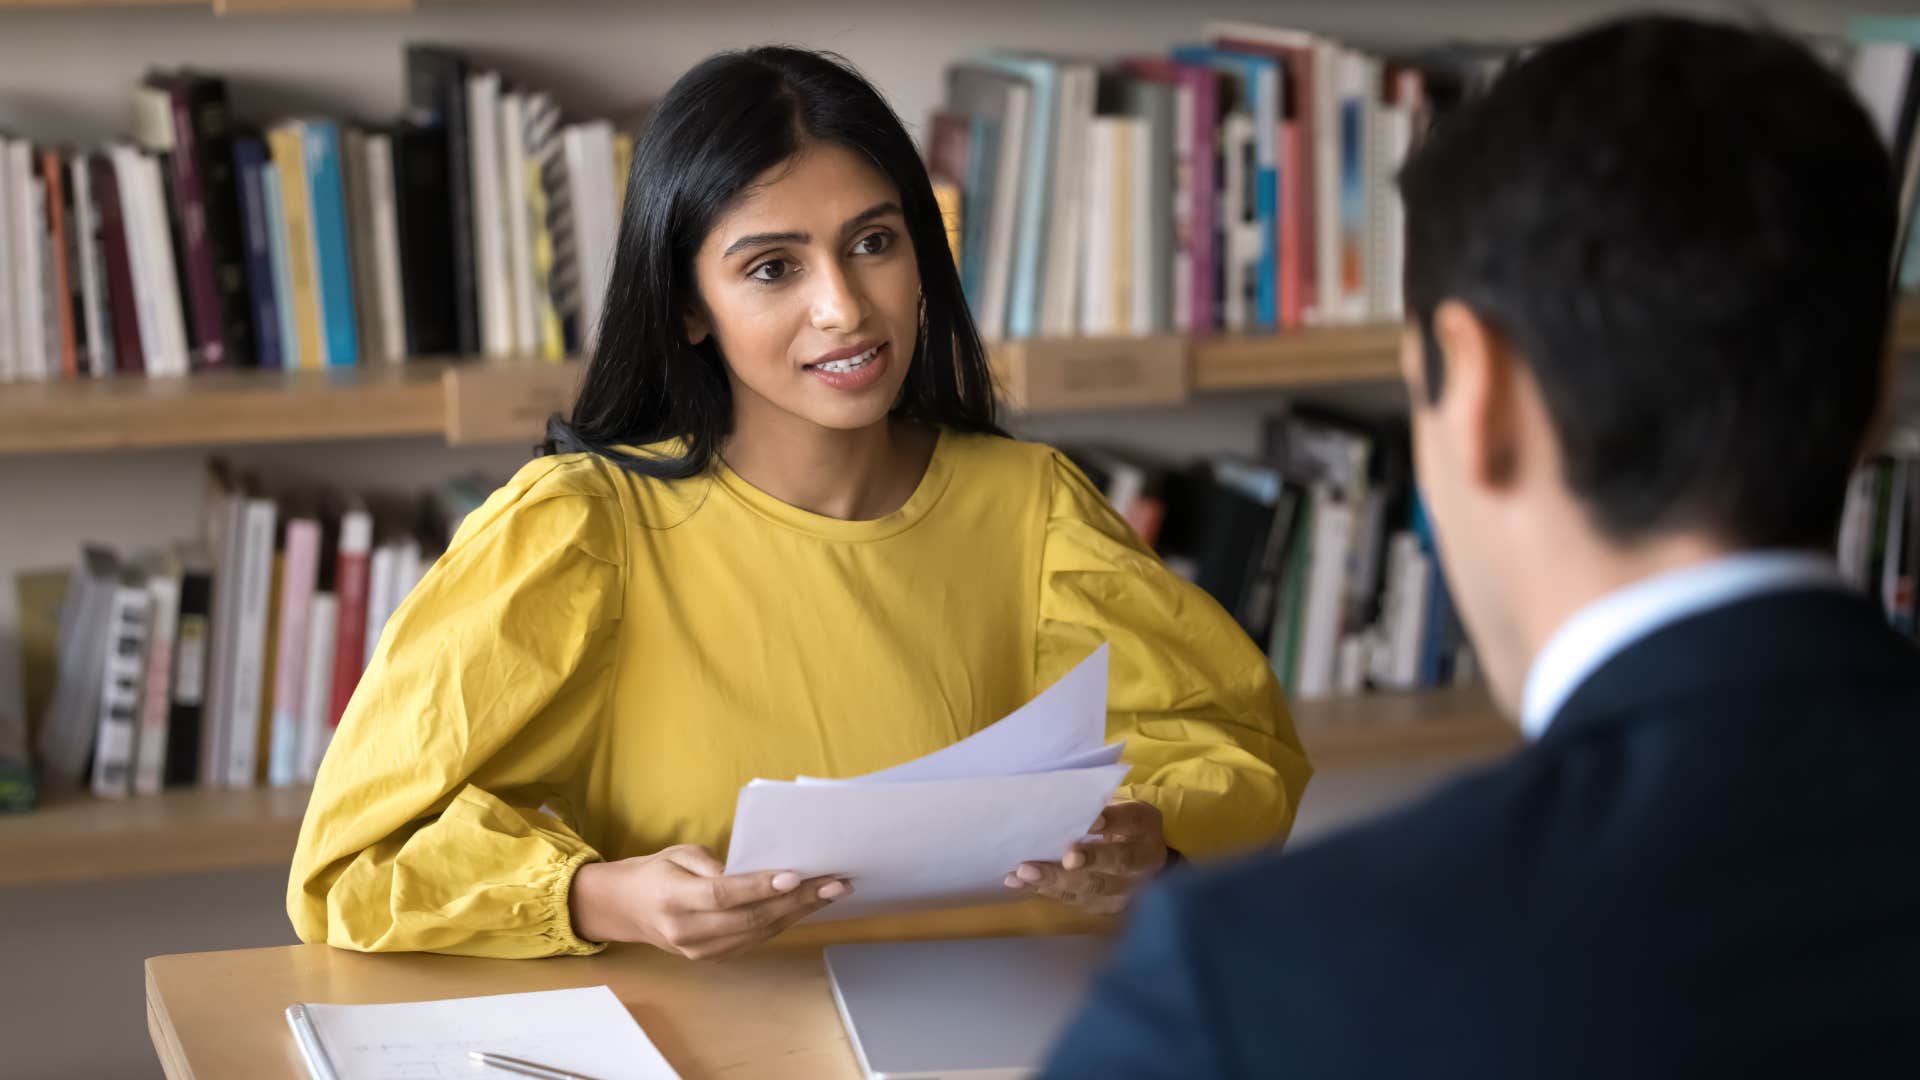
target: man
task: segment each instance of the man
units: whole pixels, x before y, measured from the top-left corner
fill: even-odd
[[[1888,157],[1845,85],[1794,43],[1770,34],[1649,16],[1613,23],[1541,48],[1477,101],[1444,119],[1405,170],[1410,327],[1403,350],[1418,470],[1459,604],[1497,698],[1531,740],[1524,752],[1402,811],[1300,851],[1177,878],[1141,900],[1117,957],[1051,1061],[1051,1077],[1391,1077],[1920,1076],[1920,653],[1839,582],[1829,558],[1850,470],[1870,444],[1886,375],[1887,277],[1894,217]]]

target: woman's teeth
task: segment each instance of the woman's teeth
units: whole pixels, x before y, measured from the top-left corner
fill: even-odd
[[[844,373],[854,371],[865,366],[875,358],[879,347],[877,346],[857,356],[850,358],[822,363],[815,365],[819,370],[837,373]]]

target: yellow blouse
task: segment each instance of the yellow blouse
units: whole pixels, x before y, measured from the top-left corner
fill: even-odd
[[[297,845],[288,892],[288,912],[301,939],[361,950],[420,950],[513,958],[597,950],[571,929],[567,890],[582,861],[633,857],[678,844],[704,845],[724,857],[738,788],[755,777],[848,776],[897,764],[959,740],[1026,702],[1107,640],[1111,645],[1109,730],[1134,768],[1122,793],[1161,808],[1169,847],[1196,858],[1283,838],[1310,772],[1265,657],[1216,603],[1165,569],[1076,468],[1048,446],[945,432],[916,491],[897,512],[877,520],[841,521],[799,510],[755,489],[723,465],[696,479],[670,483],[640,478],[590,454],[536,458],[465,521],[446,552],[391,619],[324,760]]]

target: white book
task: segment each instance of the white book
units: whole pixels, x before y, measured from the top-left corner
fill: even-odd
[[[248,498],[245,503],[245,520],[238,589],[237,620],[226,721],[225,785],[234,788],[252,787],[258,770],[262,699],[267,668],[266,643],[277,508],[269,498]]]
[[[112,593],[103,666],[99,674],[102,688],[94,750],[91,789],[96,796],[114,798],[130,794],[146,655],[146,638],[151,602],[143,583],[133,578],[121,581]]]
[[[1172,329],[1184,332],[1205,329],[1192,326],[1194,318],[1192,301],[1194,266],[1194,253],[1187,239],[1191,234],[1193,218],[1191,199],[1192,171],[1184,162],[1185,149],[1194,145],[1194,90],[1183,83],[1175,91],[1174,142],[1178,174],[1174,198],[1174,250],[1168,254],[1173,259],[1172,288]]]
[[[1163,309],[1156,295],[1155,268],[1164,265],[1171,256],[1159,245],[1167,230],[1155,227],[1154,172],[1162,163],[1156,161],[1152,126],[1144,119],[1131,119],[1132,138],[1127,157],[1120,165],[1129,171],[1132,197],[1129,215],[1132,271],[1130,319],[1121,331],[1139,337],[1163,331],[1155,315]]]
[[[144,208],[143,229],[148,238],[148,250],[154,255],[150,267],[157,301],[158,331],[164,342],[165,367],[159,374],[183,377],[190,372],[189,352],[173,242],[167,216],[165,187],[158,159],[141,153],[138,157],[141,200]],[[155,374],[150,349],[147,354],[147,372]]]
[[[1001,122],[1000,141],[981,291],[984,295],[979,307],[980,332],[988,340],[1000,340],[1007,336],[1012,267],[1015,250],[1015,235],[1024,167],[1029,90],[1022,84],[1008,85],[1006,96],[1006,112]]]
[[[1375,224],[1375,274],[1371,317],[1377,321],[1400,321],[1404,308],[1402,282],[1405,264],[1405,210],[1396,179],[1411,150],[1414,130],[1414,107],[1405,96],[1400,104],[1381,108],[1378,145],[1381,151],[1377,173]]]
[[[73,193],[74,219],[70,226],[75,232],[72,248],[78,256],[78,266],[71,269],[79,277],[88,374],[96,378],[106,377],[113,369],[112,344],[106,329],[108,314],[99,236],[100,226],[92,192],[90,156],[78,153],[69,164],[70,185]]]
[[[1426,626],[1433,568],[1431,560],[1421,549],[1418,537],[1403,531],[1395,536],[1390,547],[1390,571],[1381,615],[1385,633],[1385,662],[1378,678],[1382,685],[1396,689],[1413,689],[1418,683],[1420,659]]]
[[[374,135],[367,139],[366,150],[372,217],[373,261],[375,276],[376,317],[381,327],[381,336],[385,351],[384,360],[396,363],[404,361],[406,354],[406,335],[404,321],[404,285],[400,266],[397,215],[391,135]]]
[[[537,323],[538,300],[535,291],[531,224],[529,214],[528,174],[525,121],[527,96],[518,92],[502,95],[500,106],[500,129],[505,219],[507,223],[508,255],[507,265],[512,303],[513,348],[516,355],[530,358],[538,353],[540,345]]]
[[[1313,530],[1308,568],[1307,593],[1301,619],[1301,637],[1297,664],[1296,695],[1301,701],[1327,698],[1334,688],[1341,637],[1348,556],[1355,524],[1354,506],[1326,486],[1313,489]]]
[[[363,671],[370,664],[392,605],[394,544],[390,541],[376,545],[369,559],[368,590],[365,616],[366,620],[361,667]]]
[[[67,791],[87,782],[89,775],[86,768],[97,732],[102,673],[108,635],[108,618],[121,572],[117,558],[105,548],[90,546],[83,549],[81,563],[72,576],[60,616],[57,683],[38,726],[34,752],[41,765],[40,780],[49,791]]]
[[[1224,117],[1220,129],[1223,168],[1219,211],[1225,250],[1222,262],[1222,320],[1224,328],[1232,333],[1248,330],[1255,310],[1249,302],[1251,289],[1256,286],[1260,239],[1258,219],[1247,214],[1253,188],[1253,178],[1249,173],[1249,150],[1255,142],[1254,122],[1248,114],[1236,112]]]
[[[178,565],[170,564],[150,577],[147,583],[150,611],[133,787],[136,794],[156,794],[164,787],[172,696],[172,672],[180,593]]]
[[[1341,147],[1337,61],[1342,50],[1330,43],[1316,42],[1313,47],[1313,97],[1315,145],[1309,149],[1315,172],[1315,202],[1317,301],[1309,316],[1318,323],[1339,322],[1340,236],[1340,157]]]
[[[299,756],[297,774],[301,782],[310,783],[314,780],[332,734],[330,710],[336,638],[337,598],[332,592],[316,592],[311,599],[308,610],[307,650],[304,664],[300,716]]]
[[[563,145],[573,197],[582,306],[581,333],[584,355],[590,355],[599,330],[610,274],[617,226],[616,199],[613,189],[613,134],[611,125],[603,120],[569,126],[563,133]]]
[[[305,687],[305,664],[309,649],[305,637],[309,624],[309,608],[318,582],[323,532],[319,520],[309,517],[297,517],[287,521],[279,593],[278,623],[275,635],[277,655],[270,658],[274,671],[268,763],[268,783],[276,788],[296,783],[300,756],[301,720]]]
[[[1040,333],[1045,336],[1069,336],[1075,332],[1079,280],[1080,248],[1087,235],[1087,216],[1082,208],[1087,194],[1089,131],[1094,117],[1097,74],[1093,64],[1069,62],[1060,64],[1056,109],[1054,162],[1045,262],[1040,290]]]
[[[237,484],[226,491],[212,551],[212,610],[201,735],[199,778],[203,787],[225,787],[226,751],[234,653],[237,644],[246,523],[247,495]]]
[[[142,346],[144,370],[149,374],[163,374],[165,365],[159,334],[157,286],[150,268],[154,262],[145,228],[146,206],[141,193],[143,186],[138,151],[130,146],[116,145],[108,149],[109,159],[114,169],[121,202],[138,335]]]
[[[18,358],[18,331],[15,319],[16,288],[13,269],[15,248],[11,223],[15,208],[15,201],[12,195],[11,139],[0,137],[0,382],[16,381],[21,374]]]
[[[1887,145],[1892,146],[1896,137],[1901,108],[1915,62],[1914,50],[1907,44],[1899,42],[1869,42],[1856,45],[1849,66],[1848,76],[1851,86],[1872,119],[1876,130]]]
[[[1111,166],[1115,155],[1116,129],[1121,121],[1118,117],[1100,116],[1094,118],[1089,130],[1088,145],[1089,168],[1085,173],[1086,192],[1083,204],[1087,221],[1081,273],[1079,333],[1090,337],[1111,334],[1114,320],[1111,306],[1115,251],[1115,238],[1110,224],[1116,184]]]
[[[46,368],[46,280],[42,273],[47,236],[46,230],[44,188],[34,168],[33,146],[24,138],[9,145],[10,191],[15,204],[11,219],[15,289],[16,354],[19,377],[42,381],[50,376]]]
[[[501,78],[497,72],[485,72],[468,76],[469,135],[472,158],[470,165],[476,277],[483,353],[490,358],[507,358],[513,351],[513,306],[507,264],[508,259],[500,142],[500,104]]]

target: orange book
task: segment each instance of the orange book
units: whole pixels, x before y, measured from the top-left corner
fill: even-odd
[[[50,251],[53,274],[51,303],[56,313],[60,337],[61,367],[66,378],[77,378],[79,374],[78,353],[76,347],[71,277],[67,258],[69,224],[66,218],[65,202],[64,166],[60,154],[54,150],[44,150],[40,161],[45,189]]]

